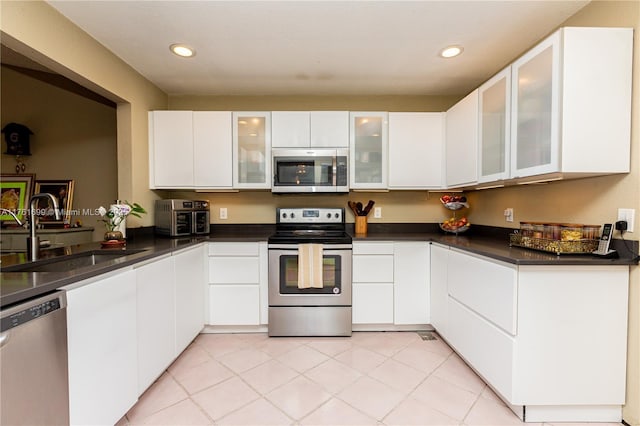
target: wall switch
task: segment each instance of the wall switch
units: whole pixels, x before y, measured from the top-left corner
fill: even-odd
[[[381,207],[374,207],[374,218],[382,218],[382,211]]]
[[[514,218],[514,213],[513,208],[508,208],[504,210],[504,215],[506,222],[513,222]]]
[[[224,220],[228,219],[227,208],[221,207],[219,210],[219,219]]]
[[[622,220],[627,222],[627,230],[624,232],[633,232],[634,230],[635,209],[627,209],[619,208],[618,211],[617,221],[621,221]]]

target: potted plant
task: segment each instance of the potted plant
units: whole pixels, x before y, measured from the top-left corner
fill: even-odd
[[[99,220],[105,223],[106,231],[104,238],[105,241],[115,241],[119,242],[124,240],[123,234],[117,229],[129,214],[141,218],[141,214],[147,214],[146,210],[140,205],[137,202],[132,204],[126,201],[125,202],[112,205],[108,210],[102,206],[99,207],[98,212],[104,218]]]

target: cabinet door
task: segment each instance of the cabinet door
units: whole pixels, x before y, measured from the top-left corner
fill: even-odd
[[[194,184],[193,115],[192,111],[151,111],[148,116],[149,120],[150,188],[192,188]]]
[[[210,308],[209,317],[209,325],[260,325],[260,290],[259,285],[209,285],[209,304]]]
[[[446,247],[431,243],[430,252],[430,322],[439,334],[447,339],[447,313],[448,297],[447,274],[447,269],[449,249]]]
[[[234,188],[247,189],[266,189],[271,188],[271,116],[269,112],[233,112],[233,184]]]
[[[67,314],[68,338],[70,423],[74,425],[103,424],[114,424],[137,402],[138,392],[137,374],[136,307],[136,280],[134,271],[129,270],[68,291],[67,296],[68,303]]]
[[[176,357],[175,299],[174,270],[173,258],[167,257],[142,266],[136,269],[137,293],[137,328],[138,350],[138,385],[139,393],[142,394]]]
[[[394,324],[400,325],[405,324],[428,324],[430,320],[430,277],[429,273],[430,267],[429,244],[424,242],[402,242],[404,243],[394,243]]]
[[[349,111],[311,111],[310,116],[311,142],[311,147],[338,147],[349,148]]]
[[[233,163],[232,146],[232,119],[231,112],[217,111],[197,111],[193,113],[194,175],[194,183],[196,188],[231,188],[233,175],[232,168]]]
[[[271,115],[272,147],[310,147],[310,113],[303,111],[273,111]]]
[[[176,353],[182,352],[202,329],[205,321],[205,290],[207,286],[205,275],[205,249],[202,244],[197,247],[183,251],[174,255],[176,311]]]
[[[444,113],[389,113],[389,189],[424,189],[441,188],[443,179],[444,119]]]
[[[503,180],[509,177],[510,146],[511,84],[511,67],[507,67],[480,87],[479,92],[480,119],[479,126],[479,155],[478,168],[479,172],[478,181],[482,183]]]
[[[474,184],[477,182],[478,114],[478,90],[476,89],[446,112],[446,187],[456,187]]]
[[[387,189],[388,124],[387,113],[381,112],[350,112],[350,160],[351,168],[350,173],[352,189]]]
[[[522,177],[559,171],[559,119],[560,45],[560,32],[556,32],[512,64],[512,116],[511,139],[512,143],[511,172],[512,177]]]
[[[394,323],[393,283],[353,283],[352,288],[352,322],[355,324],[390,324]]]

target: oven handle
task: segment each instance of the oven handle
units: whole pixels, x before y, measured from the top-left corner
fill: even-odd
[[[332,250],[352,250],[352,244],[323,244],[323,250],[327,251]],[[299,244],[269,244],[267,249],[291,250],[298,250]]]

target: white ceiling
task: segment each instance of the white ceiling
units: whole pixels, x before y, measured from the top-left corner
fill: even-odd
[[[409,95],[459,95],[467,93],[494,74],[584,6],[589,1],[398,1],[306,1],[68,1],[52,0],[50,4],[169,95]],[[192,59],[179,58],[170,53],[168,45],[178,42],[194,46],[198,54]],[[437,52],[450,43],[464,46],[464,54],[454,59],[440,59]]]

